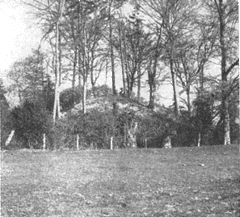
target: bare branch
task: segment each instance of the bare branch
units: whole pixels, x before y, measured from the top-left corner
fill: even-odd
[[[239,59],[238,59],[233,63],[232,64],[228,69],[227,69],[225,73],[226,75],[227,76],[232,70],[235,66],[239,65]]]

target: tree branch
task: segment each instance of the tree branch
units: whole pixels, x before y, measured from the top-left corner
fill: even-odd
[[[235,66],[239,65],[239,59],[238,59],[233,63],[232,64],[228,69],[227,69],[225,73],[226,75],[227,76]]]

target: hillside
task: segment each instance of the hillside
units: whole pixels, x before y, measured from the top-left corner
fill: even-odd
[[[135,113],[135,115],[140,116],[145,116],[151,114],[152,114],[157,111],[159,111],[163,113],[167,110],[164,106],[159,106],[153,111],[147,107],[147,105],[142,104],[135,100],[120,96],[109,96],[107,97],[100,97],[96,98],[88,99],[86,103],[87,111],[91,110],[96,109],[99,111],[111,111],[113,102],[117,103],[118,110],[120,113],[124,111],[126,112],[130,112],[131,111]],[[82,103],[78,103],[67,113],[76,114],[82,109]]]

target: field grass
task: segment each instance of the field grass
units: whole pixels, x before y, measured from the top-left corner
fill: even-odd
[[[237,146],[211,146],[213,147],[189,148],[124,150],[97,150],[52,152],[8,151],[1,153],[1,216],[67,216],[99,216],[124,217],[131,216],[140,217],[147,216],[151,217],[166,216],[189,217],[196,216],[209,217],[240,216],[240,160]]]

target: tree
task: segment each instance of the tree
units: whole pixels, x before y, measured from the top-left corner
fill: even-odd
[[[42,137],[44,133],[47,134],[49,133],[51,126],[51,122],[49,118],[49,114],[42,105],[41,102],[30,102],[27,100],[20,106],[18,106],[14,108],[11,112],[11,121],[12,127],[15,131],[16,136],[20,142],[22,147],[31,148],[41,148],[42,144]]]
[[[176,70],[176,75],[178,79],[180,86],[184,89],[180,93],[186,92],[187,99],[182,99],[186,105],[188,110],[189,115],[191,115],[192,106],[191,97],[194,87],[198,87],[198,92],[196,93],[201,95],[204,90],[204,84],[205,80],[204,72],[207,65],[210,61],[210,59],[214,57],[215,51],[216,38],[213,33],[214,27],[210,24],[206,24],[205,19],[212,19],[205,15],[201,17],[196,16],[196,19],[194,23],[195,30],[186,35],[182,40],[179,45],[182,47],[175,59],[174,63]]]
[[[46,67],[45,61],[46,57],[44,53],[43,53],[39,50],[33,50],[32,54],[27,57],[21,61],[18,61],[14,63],[12,67],[8,73],[8,77],[13,81],[13,83],[10,87],[10,90],[17,93],[21,104],[25,99],[36,101],[41,96],[42,96],[44,89],[44,87],[48,79],[48,76],[45,69]]]
[[[205,143],[206,144],[210,144],[210,138],[206,138],[213,129],[213,112],[214,98],[214,94],[207,91],[202,92],[202,90],[200,90],[202,94],[197,94],[197,98],[193,101],[194,111],[194,120],[195,118],[194,124],[194,128],[196,129],[198,140],[198,146],[199,146]]]
[[[192,23],[193,19],[192,18],[198,6],[195,1],[188,2],[190,1],[166,0],[151,0],[141,4],[141,11],[149,17],[149,21],[155,26],[158,26],[158,29],[161,29],[162,33],[161,41],[164,45],[165,61],[164,61],[169,68],[172,82],[175,113],[177,117],[179,114],[179,104],[177,95],[176,82],[176,71],[175,67],[174,62],[181,49],[183,49],[179,43],[183,38],[191,32],[193,28]]]
[[[235,66],[239,65],[239,60],[237,55],[238,33],[237,27],[238,19],[238,2],[235,0],[226,1],[220,0],[213,0],[209,2],[206,1],[205,3],[209,12],[216,16],[216,20],[215,27],[218,33],[218,45],[221,69],[222,91],[222,109],[221,118],[223,122],[224,133],[224,145],[227,145],[231,143],[230,136],[230,128],[229,105],[229,100],[227,88],[228,78],[230,71],[234,70]]]
[[[65,112],[73,108],[75,104],[76,104],[80,103],[80,99],[82,99],[82,89],[75,88],[73,93],[73,89],[71,88],[67,88],[61,92],[60,99],[60,104],[63,112]]]
[[[4,147],[4,141],[8,132],[8,127],[7,125],[8,121],[9,105],[5,96],[5,95],[7,92],[4,87],[2,79],[0,79],[0,146],[1,148]]]
[[[53,70],[55,74],[55,95],[54,99],[53,118],[54,122],[59,118],[60,114],[60,88],[62,76],[61,77],[62,63],[62,51],[61,42],[62,40],[61,29],[60,27],[62,23],[63,11],[65,4],[65,0],[56,1],[54,0],[46,1],[42,1],[34,0],[29,2],[26,0],[25,4],[31,7],[34,11],[36,17],[43,31],[43,36],[41,41],[48,38],[52,49],[53,56],[52,60],[53,64]],[[54,43],[53,41],[54,38]]]
[[[144,68],[144,64],[146,61],[150,44],[151,43],[150,39],[150,35],[148,33],[144,32],[142,19],[139,16],[139,6],[135,4],[135,7],[131,15],[124,19],[120,13],[120,19],[117,23],[118,35],[115,36],[114,45],[115,49],[117,50],[120,57],[121,66],[122,70],[123,86],[123,92],[127,97],[131,98],[133,93],[133,89],[136,84],[137,88],[137,97],[140,102],[141,95],[142,79],[145,71]]]
[[[162,36],[162,29],[157,27],[156,30],[156,42],[153,42],[153,46],[152,46],[150,51],[147,70],[148,74],[149,93],[149,103],[148,107],[151,109],[154,109],[155,105],[155,101],[157,88],[157,76],[161,73],[157,73],[157,71],[159,68],[159,59],[160,57],[163,53],[163,45],[161,40]]]
[[[68,58],[72,63],[73,67],[72,88],[75,89],[75,82],[77,73],[78,73],[79,83],[79,87],[81,86],[83,94],[81,100],[83,104],[83,110],[86,114],[86,103],[87,85],[90,77],[90,80],[93,90],[99,77],[101,72],[104,67],[105,62],[104,49],[100,47],[100,43],[102,45],[103,30],[106,28],[105,13],[103,16],[101,13],[102,7],[106,4],[99,1],[84,1],[86,0],[78,1],[67,1],[64,16],[63,15],[64,20],[63,28],[65,30],[62,35],[67,46],[69,51]]]
[[[59,118],[60,114],[60,90],[61,78],[60,74],[61,68],[60,61],[61,55],[60,57],[59,52],[61,52],[61,48],[59,46],[60,37],[59,30],[59,26],[61,22],[63,12],[65,1],[66,0],[61,0],[59,4],[58,3],[58,8],[56,20],[56,40],[55,59],[56,63],[55,64],[55,94],[54,103],[53,116],[53,120],[54,122]]]

